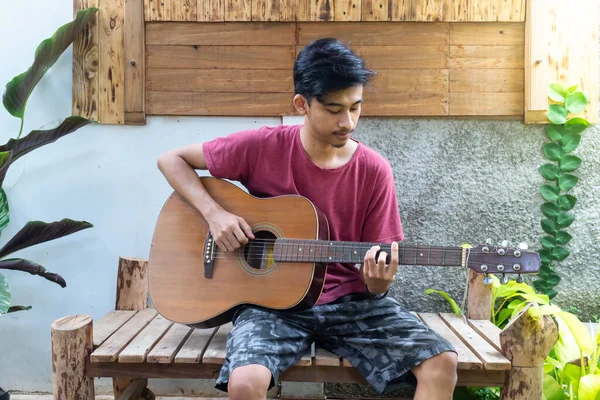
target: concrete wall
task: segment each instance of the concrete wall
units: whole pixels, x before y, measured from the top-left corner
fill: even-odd
[[[156,158],[163,151],[184,144],[206,140],[249,127],[282,123],[280,118],[171,118],[149,118],[147,126],[90,126],[26,156],[11,167],[4,185],[11,209],[11,222],[0,238],[2,245],[29,220],[55,221],[65,217],[90,221],[94,228],[20,252],[16,255],[36,261],[67,279],[65,290],[40,278],[21,273],[3,271],[11,286],[14,304],[33,305],[33,310],[3,316],[0,321],[0,386],[23,391],[51,391],[50,323],[61,316],[83,312],[97,318],[114,308],[117,260],[120,255],[147,257],[155,219],[171,190],[156,167]],[[360,123],[356,137],[384,154],[394,167],[401,213],[408,243],[447,245],[478,242],[486,239],[524,241],[537,248],[541,231],[538,188],[542,181],[536,168],[544,162],[540,148],[546,140],[543,127],[525,125],[518,121],[364,119]],[[584,161],[578,173],[581,181],[574,191],[579,200],[575,210],[577,218],[570,230],[575,238],[569,247],[573,255],[558,267],[563,278],[556,300],[559,304],[579,307],[585,319],[600,313],[600,268],[598,261],[600,186],[599,128],[588,129],[577,152]],[[0,80],[3,84],[30,67],[37,44],[54,33],[56,28],[72,19],[71,0],[5,2],[0,18]],[[70,48],[35,89],[27,107],[25,133],[71,115],[71,52]],[[456,298],[462,297],[467,272],[436,268],[406,267],[398,275],[391,294],[414,310],[446,310],[446,304],[434,297],[424,297],[423,291],[430,287],[449,291]],[[209,392],[212,382],[152,381],[160,393]],[[17,135],[20,121],[0,110],[1,143]],[[98,392],[111,390],[109,380],[98,381]],[[298,119],[284,119],[291,124]]]

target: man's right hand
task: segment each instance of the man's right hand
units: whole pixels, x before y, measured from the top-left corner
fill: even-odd
[[[248,243],[248,239],[255,239],[251,228],[244,219],[221,209],[221,210],[213,212],[207,219],[212,236],[220,249],[226,251],[233,251]]]

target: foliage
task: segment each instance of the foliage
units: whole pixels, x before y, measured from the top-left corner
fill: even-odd
[[[578,177],[574,172],[580,167],[582,160],[575,155],[571,154],[579,145],[581,138],[581,133],[590,125],[588,121],[581,117],[567,118],[569,113],[576,114],[581,113],[586,107],[588,100],[585,94],[577,90],[577,85],[566,88],[559,84],[552,84],[549,88],[549,96],[556,104],[549,105],[548,116],[550,123],[546,127],[546,132],[550,142],[544,144],[542,148],[544,157],[551,162],[543,164],[538,170],[546,181],[540,188],[540,193],[545,201],[540,207],[544,217],[541,221],[541,226],[546,235],[541,238],[542,249],[538,250],[542,264],[538,279],[533,283],[536,290],[547,295],[551,299],[555,297],[557,293],[554,288],[560,283],[560,277],[553,263],[564,261],[570,254],[569,250],[565,247],[573,237],[565,230],[573,223],[575,216],[571,211],[574,207],[578,198],[568,193],[578,184]]]
[[[35,150],[79,129],[93,121],[77,116],[69,116],[53,129],[41,130],[34,130],[22,138],[25,112],[28,99],[36,86],[61,55],[83,31],[98,9],[90,8],[77,12],[74,20],[58,28],[53,36],[41,42],[36,50],[33,63],[27,71],[15,77],[7,84],[2,98],[5,109],[12,115],[21,119],[20,130],[15,140],[13,137],[0,147],[0,235],[10,221],[8,200],[5,191],[1,186],[11,164],[21,157]],[[0,269],[17,270],[40,276],[63,287],[67,286],[65,280],[58,274],[47,272],[44,267],[32,261],[20,258],[5,258],[10,254],[37,244],[57,239],[91,227],[91,223],[84,221],[75,221],[67,218],[50,223],[39,221],[30,221],[11,239],[0,250]],[[11,306],[11,292],[6,278],[0,273],[0,315],[9,312],[31,309],[30,306]]]

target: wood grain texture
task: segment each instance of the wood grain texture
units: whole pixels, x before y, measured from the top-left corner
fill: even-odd
[[[448,67],[451,69],[523,69],[524,65],[524,53],[523,46],[490,46],[478,45],[474,46],[464,45],[451,45],[449,48]]]
[[[498,14],[497,21],[514,21],[523,22],[525,19],[524,11],[524,7],[526,0],[498,0]]]
[[[514,92],[523,93],[524,87],[524,71],[521,69],[451,69],[449,76],[449,88],[451,92],[478,92],[503,93]]]
[[[197,0],[172,0],[171,9],[171,21],[184,21],[191,22],[197,20]]]
[[[459,93],[450,92],[449,97],[449,115],[459,115],[463,116],[467,115],[474,116],[478,115],[489,116],[518,116],[523,115],[523,93]]]
[[[224,20],[227,21],[237,22],[246,21],[252,21],[252,4],[251,0],[225,0],[225,15]]]
[[[124,110],[124,120],[125,124],[145,124],[145,118],[139,118],[145,114],[145,38],[143,0],[125,0],[125,6],[124,49],[125,69],[124,86],[125,95]]]
[[[291,21],[307,21],[309,14],[309,2],[305,0],[280,0],[280,22]]]
[[[498,2],[504,0],[470,0],[468,7],[468,18],[467,20],[472,22],[481,21],[494,22],[498,20]]]
[[[123,0],[103,0],[99,5],[99,110],[98,117],[100,122],[104,124],[124,124],[124,118],[124,38],[124,7]]]
[[[280,1],[266,0],[252,0],[251,10],[252,16],[252,21],[279,21],[280,15]]]
[[[72,115],[79,116],[93,120],[98,120],[99,95],[99,27],[98,20],[99,16],[97,12],[91,19],[80,35],[76,37],[73,43],[72,86]],[[99,0],[74,0],[73,6],[74,16],[78,10],[86,9],[92,7],[98,7]]]
[[[355,21],[353,22],[361,21],[362,17],[362,0],[334,0],[335,21]]]
[[[362,0],[361,6],[362,10],[362,14],[361,21],[386,21],[389,19],[388,10],[388,1],[394,1],[392,0]]]
[[[448,10],[448,0],[427,0],[423,1],[419,0],[412,0],[412,6],[411,13],[414,17],[414,21],[430,21],[439,22],[446,21]]]
[[[470,45],[493,46],[524,46],[525,26],[523,23],[489,23],[481,22],[479,23],[459,23],[451,24],[450,35],[450,45]]]

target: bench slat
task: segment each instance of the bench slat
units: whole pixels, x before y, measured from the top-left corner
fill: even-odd
[[[144,362],[147,355],[157,342],[162,338],[173,323],[160,315],[158,315],[122,350],[118,357],[119,362],[128,363]]]
[[[121,327],[91,354],[91,362],[111,362],[117,360],[119,354],[148,323],[158,314],[154,308],[147,308],[137,312],[132,318]]]
[[[158,363],[172,363],[176,354],[184,344],[188,337],[192,332],[192,328],[186,325],[175,323],[171,327],[164,336],[154,347],[147,356],[147,362]]]
[[[93,322],[93,344],[95,349],[99,346],[119,328],[136,314],[136,311],[115,310],[108,313],[96,321]]]
[[[226,345],[227,337],[233,326],[231,322],[219,327],[217,331],[210,342],[202,358],[202,363],[211,364],[223,364],[225,359],[226,353]]]
[[[213,329],[194,329],[179,351],[177,353],[175,357],[175,363],[200,363],[203,355],[208,344],[218,328]]]
[[[440,313],[440,317],[447,323],[450,328],[464,343],[483,363],[485,370],[508,370],[512,367],[510,361],[504,357],[501,353],[483,338],[460,317],[454,314],[448,313]]]
[[[452,331],[438,315],[431,313],[418,313],[421,320],[452,344],[458,353],[458,369],[482,369],[483,367],[482,362],[473,353]]]
[[[486,320],[476,320],[468,319],[467,321],[470,326],[476,331],[485,339],[497,350],[502,353],[501,345],[500,343],[499,336],[501,329],[495,325],[490,321]]]
[[[315,356],[315,365],[320,366],[340,366],[340,357],[320,347],[316,347]]]

